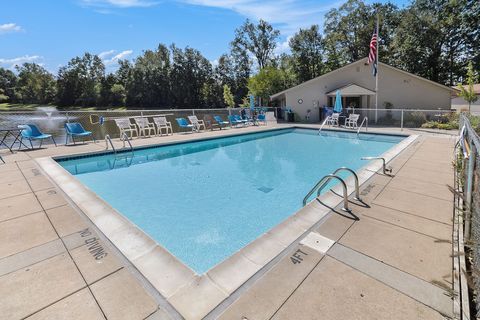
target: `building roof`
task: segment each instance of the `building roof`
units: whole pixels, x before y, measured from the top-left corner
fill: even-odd
[[[370,95],[375,95],[375,91],[370,90],[366,88],[353,83],[346,85],[326,93],[327,96],[335,96],[337,91],[340,91],[341,95],[344,96],[349,96]]]
[[[474,91],[476,95],[480,95],[480,83],[478,84],[474,84],[473,87],[473,91]],[[460,86],[454,86],[451,88],[455,89],[456,92],[455,92],[457,96],[460,92]],[[464,88],[467,89],[468,89],[468,87],[467,85],[463,85]]]
[[[309,84],[318,80],[334,73],[339,72],[353,65],[362,63],[366,63],[366,58],[362,58],[362,59],[346,65],[335,70],[329,72],[317,77],[290,88],[277,93],[270,96],[271,99],[273,99],[292,90],[303,86]],[[389,68],[408,75],[423,81],[425,81],[442,88],[452,92],[457,90],[456,89],[449,87],[427,79],[408,72],[391,66],[381,62],[378,62],[380,66]]]

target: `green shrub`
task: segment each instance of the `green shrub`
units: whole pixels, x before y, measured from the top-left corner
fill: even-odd
[[[437,126],[441,123],[434,121],[429,121],[421,125],[422,128],[431,129],[437,128]]]
[[[459,114],[455,113],[451,113],[451,114],[444,115],[440,117],[438,121],[428,121],[422,124],[421,126],[422,128],[433,129],[438,129],[449,130],[458,129],[459,125]]]

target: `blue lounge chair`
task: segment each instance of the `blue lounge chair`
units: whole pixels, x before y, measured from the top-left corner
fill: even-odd
[[[238,120],[235,115],[229,115],[228,117],[230,124],[232,127],[235,126],[242,125],[243,123],[243,122]]]
[[[19,125],[18,128],[23,130],[21,130],[20,148],[22,145],[23,138],[29,141],[32,149],[34,149],[32,141],[35,140],[40,140],[40,143],[39,148],[41,148],[44,139],[48,139],[51,138],[55,145],[56,146],[57,146],[55,141],[52,135],[50,134],[46,134],[42,133],[36,125],[32,124],[27,124],[29,125]]]
[[[185,118],[176,118],[177,124],[178,122],[179,127],[187,129],[191,129],[192,134],[195,129],[195,126],[193,124],[189,124]]]
[[[66,134],[66,146],[68,143],[68,139],[70,136],[75,145],[75,137],[82,137],[83,141],[85,141],[85,137],[90,136],[92,136],[93,141],[95,142],[95,140],[93,136],[91,131],[86,131],[81,124],[76,122],[71,122],[73,123],[65,123],[64,128],[65,126]]]
[[[235,119],[245,125],[249,120],[244,119],[239,115],[234,115]]]
[[[230,122],[226,121],[224,121],[221,117],[217,115],[218,116],[214,116],[214,119],[220,128],[225,127],[230,125]]]
[[[267,125],[266,116],[265,114],[259,114],[257,117],[257,121],[259,124],[262,123],[265,125]]]

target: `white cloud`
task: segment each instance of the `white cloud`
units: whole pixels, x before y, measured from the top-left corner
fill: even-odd
[[[123,8],[138,7],[148,7],[156,5],[157,3],[156,1],[146,0],[81,0],[81,3],[87,6],[92,6],[107,7],[107,6]]]
[[[0,24],[0,34],[4,34],[8,33],[19,32],[23,30],[20,26],[14,23],[7,23],[5,24]]]
[[[262,19],[276,26],[284,36],[289,36],[297,32],[299,28],[305,28],[315,24],[322,26],[324,14],[329,10],[340,5],[343,1],[338,1],[332,2],[324,0],[305,0],[301,1],[297,0],[177,0],[186,3],[194,5],[213,7],[226,9],[234,11],[246,17],[256,20]]]
[[[125,50],[119,53],[115,54],[117,50],[108,50],[110,51],[105,51],[98,54],[98,55],[103,61],[106,67],[116,66],[117,65],[119,60],[124,59],[131,55],[133,52],[133,50]]]
[[[115,53],[115,50],[108,50],[110,51],[105,51],[98,54],[98,57],[102,59],[102,60],[107,57],[110,56]]]
[[[289,42],[291,38],[291,36],[288,36],[285,41],[281,42],[277,42],[277,45],[274,51],[275,56],[276,55],[280,55],[283,53],[288,53],[290,50]]]
[[[24,55],[24,56],[13,58],[8,59],[0,58],[0,65],[12,69],[17,65],[22,65],[23,63],[32,62],[38,63],[38,61],[43,59],[43,57],[36,55],[31,56],[29,55]],[[41,63],[38,64],[42,65]]]

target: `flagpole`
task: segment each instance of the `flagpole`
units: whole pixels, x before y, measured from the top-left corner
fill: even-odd
[[[379,38],[380,40],[379,33],[379,15],[377,11],[376,30],[377,34],[376,49],[376,69],[377,67],[375,78],[375,123],[377,123],[378,119],[378,88],[379,68]]]

